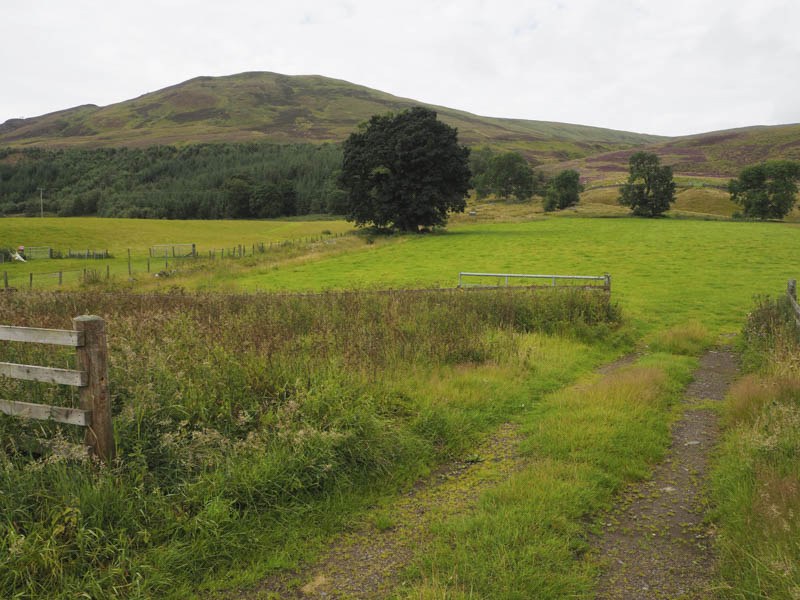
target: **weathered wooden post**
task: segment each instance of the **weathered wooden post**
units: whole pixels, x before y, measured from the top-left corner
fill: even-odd
[[[604,291],[608,292],[609,294],[611,291],[611,275],[607,273],[605,274],[604,275]]]
[[[33,287],[33,272],[30,272],[29,275],[29,288],[32,289]]]
[[[107,274],[106,279],[109,280],[110,280],[110,266],[111,265],[107,264]]]
[[[108,463],[114,458],[115,451],[108,379],[108,362],[106,328],[105,320],[98,316],[84,315],[73,319],[74,330],[83,332],[84,344],[76,349],[77,369],[88,373],[88,385],[79,388],[80,405],[82,409],[92,411],[91,426],[87,427],[86,442],[95,454]]]
[[[147,273],[150,273],[150,258],[147,258]]]
[[[59,271],[58,276],[58,281],[59,285],[62,285],[63,281],[63,272],[61,271]]]
[[[793,280],[788,280],[787,285],[787,294],[796,301],[797,299],[796,289],[797,285],[797,281],[792,279]]]
[[[8,290],[7,289],[9,288],[8,281],[8,275],[7,271],[4,271],[4,289]]]

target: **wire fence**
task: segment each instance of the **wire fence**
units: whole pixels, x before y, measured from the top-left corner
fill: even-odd
[[[93,262],[91,266],[75,269],[61,269],[50,271],[24,271],[14,267],[25,267],[19,263],[3,270],[0,282],[0,292],[40,289],[56,289],[60,286],[71,286],[90,283],[97,283],[119,277],[134,279],[139,276],[168,277],[175,274],[188,263],[203,260],[233,260],[282,252],[289,248],[296,248],[321,243],[334,243],[337,239],[351,234],[351,232],[324,234],[271,242],[257,242],[232,246],[199,249],[193,244],[191,253],[165,252],[163,256],[154,256],[153,247],[147,248],[147,254],[138,255],[127,249],[127,255],[105,263]],[[64,258],[114,258],[107,250],[101,251],[88,250],[77,252],[70,249]],[[171,248],[184,245],[175,244],[162,246]],[[58,261],[53,261],[54,267]]]

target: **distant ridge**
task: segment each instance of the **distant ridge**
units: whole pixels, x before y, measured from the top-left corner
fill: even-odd
[[[103,107],[89,104],[26,119],[11,119],[0,125],[0,146],[95,147],[222,142],[268,141],[281,143],[300,142],[324,143],[342,141],[364,120],[375,114],[402,110],[415,105],[428,106],[436,110],[442,120],[458,128],[461,142],[473,146],[488,145],[499,149],[516,150],[535,162],[550,162],[581,158],[604,152],[621,150],[669,139],[664,137],[571,124],[485,117],[445,107],[429,105],[344,81],[316,75],[290,76],[267,72],[249,72],[223,77],[199,77],[123,102]]]
[[[771,126],[757,126],[710,132],[665,140],[649,144],[639,149],[658,154],[663,164],[671,165],[677,175],[726,178],[738,175],[742,167],[773,159],[786,159],[800,161],[800,123]],[[636,150],[628,149],[597,154],[577,160],[550,164],[549,169],[569,168],[578,169],[586,181],[604,179],[616,173],[627,173],[629,156]]]

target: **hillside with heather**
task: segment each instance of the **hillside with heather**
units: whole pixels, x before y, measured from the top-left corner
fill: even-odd
[[[429,105],[340,80],[319,76],[289,76],[267,72],[250,72],[224,77],[200,77],[123,102],[103,107],[85,105],[27,119],[11,119],[0,125],[0,146],[99,147],[119,146],[140,147],[163,144],[258,141],[278,143],[310,142],[315,143],[342,141],[363,121],[376,114],[403,110],[416,105],[427,106],[437,111],[441,120],[458,128],[461,142],[471,146],[488,145],[501,149],[520,151],[531,161],[541,163],[586,157],[597,153],[620,150],[666,139],[662,137],[586,126],[540,121],[483,117],[444,107]]]
[[[653,142],[641,148],[620,150],[597,154],[584,158],[548,165],[548,170],[556,171],[561,168],[572,168],[580,171],[585,181],[591,182],[627,176],[628,161],[632,153],[640,149],[659,154],[662,164],[672,165],[676,175],[691,177],[727,179],[736,176],[743,167],[772,159],[800,160],[800,123],[774,126],[760,126],[719,131]]]

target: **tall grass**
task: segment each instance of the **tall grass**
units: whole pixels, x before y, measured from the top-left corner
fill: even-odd
[[[716,505],[722,597],[792,599],[800,597],[800,447],[800,336],[787,300],[758,299],[750,314],[742,335],[745,365],[751,372],[733,386],[724,407],[723,420],[726,430],[713,476],[713,488]]]
[[[412,392],[423,384],[399,386],[396,381],[464,365],[490,365],[502,362],[529,369],[526,332],[563,333],[589,340],[607,336],[620,320],[619,310],[605,295],[580,292],[535,293],[503,290],[493,292],[334,294],[311,296],[163,296],[76,294],[7,295],[0,302],[0,323],[68,329],[71,317],[84,313],[96,313],[108,319],[111,391],[118,459],[108,469],[87,460],[80,446],[82,431],[66,426],[0,416],[0,597],[77,598],[181,596],[217,571],[265,560],[252,546],[269,548],[268,568],[291,564],[309,543],[300,538],[339,528],[357,498],[378,483],[388,489],[402,485],[466,446],[502,412],[502,400],[460,405],[443,397],[432,401]],[[3,342],[0,346],[0,361],[73,367],[73,356],[55,347]],[[64,405],[76,403],[70,389],[5,379],[0,384],[0,396]]]
[[[701,323],[697,321],[691,321],[687,323],[659,331],[653,338],[650,344],[652,351],[686,355],[697,355],[713,345],[713,338],[707,328]]]

